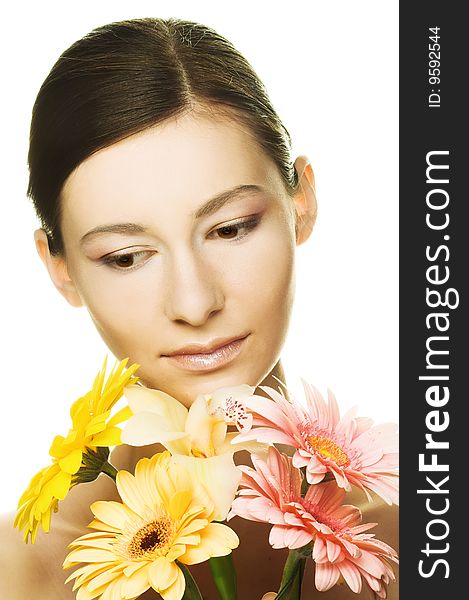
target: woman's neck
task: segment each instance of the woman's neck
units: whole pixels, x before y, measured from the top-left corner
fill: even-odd
[[[286,380],[284,371],[280,359],[276,364],[272,370],[264,379],[258,386],[267,386],[275,389],[276,391],[280,387],[287,398],[288,394],[284,386],[286,386]],[[260,387],[256,388],[256,393],[265,397],[269,397],[266,393],[258,388]]]

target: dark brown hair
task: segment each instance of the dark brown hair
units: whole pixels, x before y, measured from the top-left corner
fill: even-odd
[[[213,30],[201,24],[175,19],[146,18],[113,23],[97,28],[76,42],[61,55],[42,85],[33,108],[28,159],[30,174],[28,192],[49,241],[51,254],[64,254],[64,247],[60,227],[60,194],[67,177],[84,160],[95,152],[127,137],[186,111],[202,107],[220,112],[229,110],[231,116],[245,125],[278,168],[288,191],[293,192],[299,182],[290,157],[291,142],[289,135],[275,111],[261,82],[251,66],[232,44]]]

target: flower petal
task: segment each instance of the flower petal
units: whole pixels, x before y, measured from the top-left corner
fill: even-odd
[[[350,588],[354,593],[360,593],[362,585],[362,580],[359,569],[352,563],[348,561],[343,561],[337,564],[337,566],[341,574]]]
[[[137,514],[143,516],[146,506],[148,506],[148,499],[142,494],[140,489],[134,476],[125,470],[117,472],[116,485],[120,496],[125,505],[126,505]]]
[[[123,422],[128,420],[133,414],[129,406],[125,406],[117,412],[111,417],[107,423],[109,427],[117,425]]]
[[[92,503],[90,507],[95,517],[104,523],[112,527],[112,530],[118,532],[124,529],[131,513],[129,511],[123,504],[115,501],[97,501]]]
[[[178,490],[173,496],[170,502],[169,507],[171,517],[176,521],[180,520],[189,507],[191,503],[193,498],[191,492],[187,490]]]
[[[193,480],[194,484],[201,483],[214,503],[214,513],[211,520],[223,521],[227,515],[235,496],[242,474],[240,470],[234,464],[232,455],[228,454],[218,456],[214,456],[209,458],[198,458],[179,455],[173,456],[174,462],[183,465],[189,472]],[[222,486],[219,482],[223,482]]]
[[[198,455],[205,457],[212,457],[215,453],[214,432],[217,425],[221,425],[224,429],[226,435],[226,425],[224,420],[210,415],[208,411],[208,407],[206,397],[201,395],[194,402],[190,407],[184,430],[190,435],[191,439],[192,451]]]
[[[149,575],[148,576],[149,567],[146,563],[144,566],[136,571],[129,577],[124,580],[122,584],[122,591],[123,595],[122,598],[133,599],[141,596],[150,586]]]
[[[71,482],[71,474],[67,473],[63,471],[59,471],[42,489],[42,493],[38,500],[38,506],[42,506],[42,500],[43,496],[47,507],[50,501],[46,500],[49,494],[59,500],[63,500],[69,491]]]
[[[124,444],[135,446],[141,446],[156,443],[163,443],[187,437],[187,434],[183,431],[171,430],[172,424],[164,417],[153,412],[139,412],[131,417],[125,426],[121,436],[121,439]]]
[[[83,453],[81,447],[72,451],[59,461],[59,465],[61,469],[67,473],[71,474],[75,474],[79,469],[81,465]]]
[[[105,430],[92,437],[92,445],[98,447],[103,447],[116,446],[121,444],[121,429],[117,427],[107,427]]]
[[[187,408],[181,403],[171,396],[159,390],[150,389],[140,385],[135,385],[124,388],[124,394],[134,415],[143,412],[151,412],[165,417],[170,420],[171,425],[169,430],[178,431],[183,431],[188,412]]]
[[[179,567],[172,561],[168,561],[165,557],[161,556],[152,562],[149,568],[149,577],[153,588],[157,591],[165,590],[174,584],[178,578],[178,574],[180,571]]]
[[[315,584],[318,591],[326,591],[333,587],[337,582],[340,576],[340,572],[336,566],[329,563],[322,563],[316,564],[315,573]]]
[[[90,563],[109,562],[113,562],[114,556],[112,552],[107,550],[94,548],[79,548],[69,553],[64,562],[63,566],[65,569],[75,563],[86,562]]]
[[[200,531],[201,538],[198,546],[187,548],[185,553],[178,559],[185,564],[196,564],[207,560],[212,557],[220,556],[224,556],[228,554],[239,545],[239,538],[233,530],[224,524],[216,523],[210,523],[204,530]]]
[[[165,590],[161,590],[160,594],[164,600],[181,600],[184,594],[185,590],[185,579],[181,569],[177,568],[177,577],[173,584]]]

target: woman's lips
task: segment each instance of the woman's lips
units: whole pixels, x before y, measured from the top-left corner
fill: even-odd
[[[221,367],[227,364],[236,358],[241,351],[247,336],[231,341],[208,352],[197,352],[196,350],[188,351],[184,351],[179,354],[163,355],[164,358],[187,370],[202,371],[210,371]]]

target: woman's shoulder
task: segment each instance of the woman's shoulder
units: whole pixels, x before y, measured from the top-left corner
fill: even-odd
[[[35,543],[25,543],[23,536],[13,525],[15,516],[14,511],[0,516],[0,598],[11,600],[23,600],[30,597],[33,590],[35,600],[75,600],[77,592],[72,592],[72,583],[64,585],[69,572],[63,570],[62,565],[69,550],[68,546],[74,539],[90,531],[87,526],[93,518],[89,506],[96,499],[114,499],[112,495],[114,484],[100,477],[96,482],[74,487],[59,505],[59,511],[52,516],[50,533],[46,533],[39,529]]]
[[[50,569],[56,558],[55,545],[50,543],[39,536],[36,544],[26,544],[21,533],[13,526],[15,514],[10,512],[0,516],[0,534],[1,538],[0,551],[0,597],[10,600],[22,600],[31,596],[33,589],[37,600],[64,597],[57,595],[57,590],[54,596],[54,580]],[[63,592],[63,583],[60,591]]]

